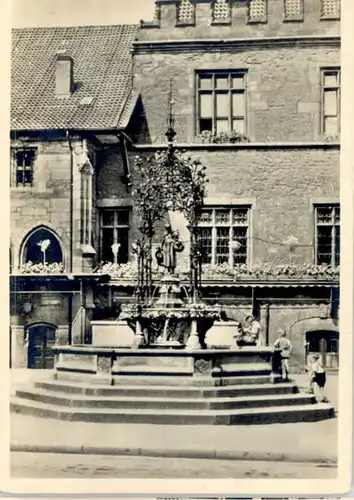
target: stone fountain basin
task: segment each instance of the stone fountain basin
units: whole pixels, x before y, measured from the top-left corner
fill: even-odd
[[[223,349],[155,349],[147,348],[143,349],[106,347],[80,345],[74,346],[54,346],[52,349],[55,355],[55,370],[59,372],[79,373],[97,377],[102,376],[137,375],[189,376],[194,377],[218,377],[259,374],[269,375],[271,371],[271,362],[274,349],[267,347],[250,347]]]

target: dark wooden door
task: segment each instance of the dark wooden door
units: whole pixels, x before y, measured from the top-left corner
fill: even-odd
[[[312,332],[307,332],[306,337],[306,353],[307,357],[312,354],[317,353],[320,355],[322,365],[327,369],[337,370],[339,366],[339,336],[338,332],[330,331],[314,331]]]
[[[56,330],[54,326],[45,324],[37,324],[28,328],[28,337],[29,341],[28,348],[28,368],[41,369],[49,369],[54,367],[54,357],[51,348],[55,343],[55,336]]]

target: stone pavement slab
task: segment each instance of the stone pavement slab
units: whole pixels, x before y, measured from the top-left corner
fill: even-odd
[[[106,424],[52,420],[14,414],[11,417],[11,443],[13,451],[55,451],[60,453],[117,454],[131,455],[187,457],[260,460],[271,460],[301,462],[328,462],[335,463],[337,459],[337,419],[307,423],[262,425],[256,426],[188,426],[137,424]]]

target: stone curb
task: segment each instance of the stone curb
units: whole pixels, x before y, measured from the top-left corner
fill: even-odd
[[[246,461],[264,461],[298,463],[307,463],[325,465],[332,467],[337,466],[337,460],[334,458],[324,458],[314,454],[305,455],[297,453],[281,453],[240,451],[200,449],[185,449],[141,448],[133,448],[86,445],[47,445],[25,444],[14,443],[10,445],[10,452],[54,453],[65,454],[106,455],[152,457],[203,459]]]

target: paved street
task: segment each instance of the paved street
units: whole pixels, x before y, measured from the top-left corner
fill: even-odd
[[[80,478],[84,477],[93,478],[193,478],[310,478],[335,478],[338,470],[332,466],[275,462],[237,461],[160,458],[81,455],[37,453],[11,453],[11,476],[19,478]]]

